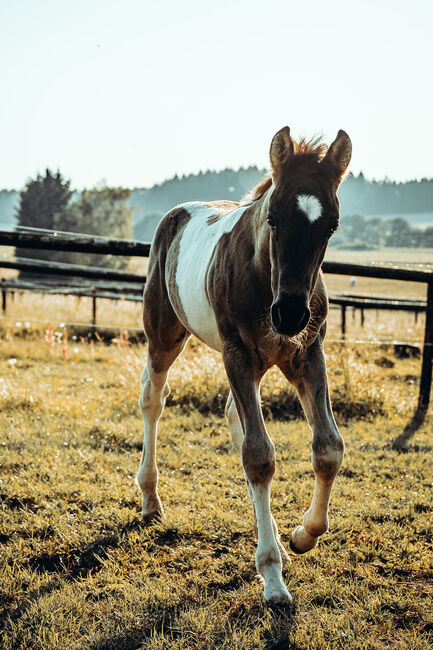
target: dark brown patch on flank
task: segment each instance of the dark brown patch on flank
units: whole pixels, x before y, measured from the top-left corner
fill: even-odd
[[[190,212],[182,208],[182,213],[178,218],[176,231],[170,245],[165,270],[165,276],[167,280],[167,284],[169,289],[169,299],[179,319],[188,331],[192,331],[188,325],[188,321],[179,297],[176,279],[177,270],[180,245],[184,229],[191,218]]]
[[[189,212],[182,208],[176,208],[164,216],[156,231],[150,253],[146,285],[144,290],[143,319],[146,335],[149,341],[149,351],[152,347],[152,364],[156,371],[165,370],[166,358],[171,359],[170,350],[177,350],[189,331],[187,322],[172,301],[167,291],[166,278],[177,259],[177,255],[172,255],[171,250],[176,248],[180,234],[190,218]],[[174,268],[174,278],[176,269]]]

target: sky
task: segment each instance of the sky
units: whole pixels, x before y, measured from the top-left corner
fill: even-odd
[[[294,137],[322,134],[329,144],[341,127],[353,139],[352,173],[363,172],[367,178],[403,180],[433,176],[433,121],[432,46],[433,3],[429,0],[261,0],[0,0],[0,188],[19,189],[39,172],[59,169],[75,189],[103,184],[145,188],[176,175],[253,165],[267,167],[270,141],[277,130],[288,124]]]

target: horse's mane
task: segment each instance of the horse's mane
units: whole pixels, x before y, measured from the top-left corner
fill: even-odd
[[[313,158],[316,162],[320,162],[324,157],[328,150],[328,146],[323,142],[322,138],[319,136],[308,140],[302,137],[298,142],[293,140],[295,156],[307,156]],[[247,205],[261,198],[270,187],[272,184],[272,177],[269,172],[263,179],[242,198],[241,203],[243,205]]]

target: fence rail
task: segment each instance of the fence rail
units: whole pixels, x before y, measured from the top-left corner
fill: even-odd
[[[62,278],[59,283],[59,279],[45,278],[26,280],[15,278],[2,278],[0,281],[0,287],[13,291],[23,291],[27,290],[32,291],[49,292],[54,291],[60,287],[65,290],[72,289],[85,289],[101,291],[109,291],[117,293],[130,294],[136,294],[142,296],[143,290],[142,286],[138,283],[105,281],[96,279],[92,281],[76,279],[78,280]],[[1,257],[0,259],[0,269],[1,267]]]
[[[67,276],[97,279],[114,280],[137,283],[144,287],[146,277],[140,274],[117,270],[99,267],[86,266],[41,260],[31,260],[24,258],[4,258],[0,257],[0,267],[25,271],[29,273],[54,275],[59,276]]]
[[[148,257],[151,243],[122,239],[114,239],[77,233],[58,233],[54,231],[32,229],[32,232],[25,232],[0,230],[0,245],[36,249],[87,253]]]
[[[370,277],[382,279],[390,279],[404,281],[427,283],[433,282],[433,269],[423,270],[406,269],[395,266],[361,265],[341,262],[325,261],[322,265],[323,273],[347,275],[362,277]]]
[[[424,308],[426,313],[420,384],[417,408],[412,420],[393,444],[398,448],[402,448],[424,420],[429,404],[432,379],[433,353],[433,269],[419,270],[391,266],[365,265],[326,261],[322,266],[324,273],[425,283],[427,287],[426,303]],[[99,237],[77,233],[59,233],[32,229],[31,232],[0,230],[0,245],[27,248],[50,250],[147,257],[150,250],[150,243]],[[145,278],[137,274],[98,268],[48,262],[23,260],[18,258],[6,260],[0,258],[0,267],[51,274],[135,282],[144,284]],[[382,309],[385,305],[384,301],[375,301],[381,305],[372,307]],[[410,311],[416,310],[413,303]],[[346,297],[346,305],[344,311],[350,298]]]

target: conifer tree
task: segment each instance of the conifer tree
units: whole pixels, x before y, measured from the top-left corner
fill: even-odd
[[[20,194],[20,203],[17,212],[18,226],[53,229],[56,215],[64,209],[68,203],[72,194],[69,181],[64,180],[59,170],[54,174],[47,168],[44,176],[38,174],[36,179],[30,180]],[[16,256],[46,260],[52,258],[50,251],[16,248]]]

